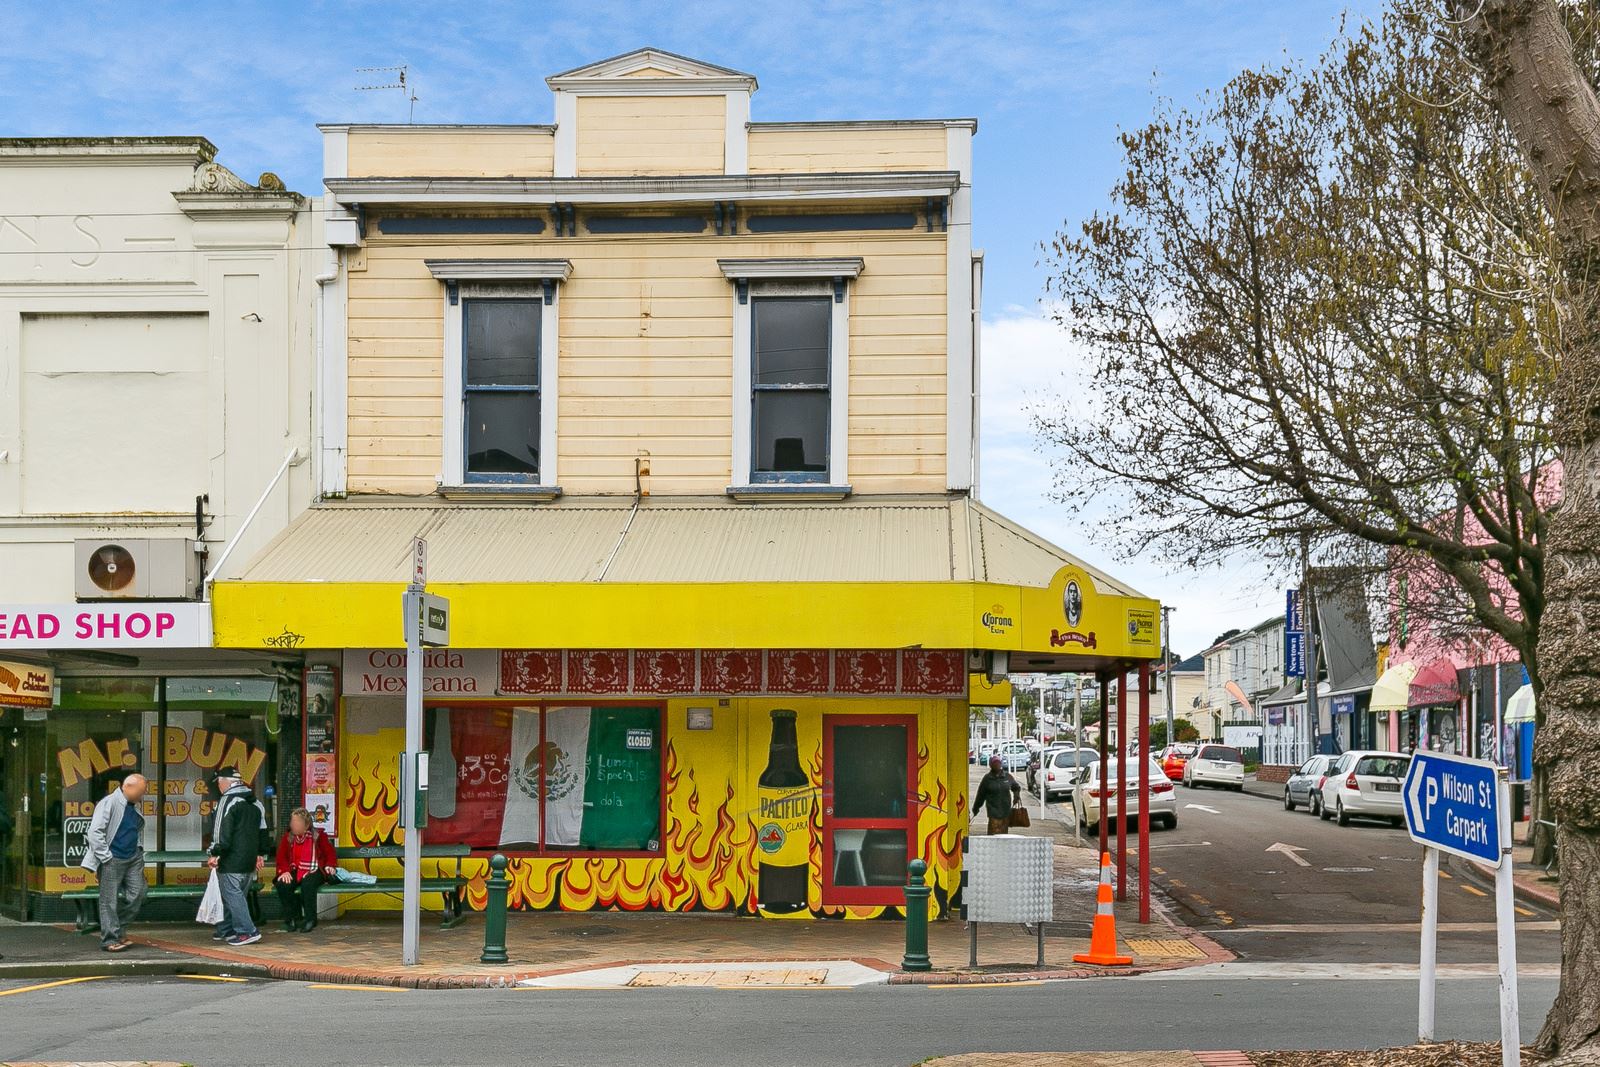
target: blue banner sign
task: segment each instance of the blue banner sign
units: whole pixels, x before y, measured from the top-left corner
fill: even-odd
[[[1495,866],[1501,862],[1500,825],[1501,813],[1496,765],[1488,762],[1421,750],[1414,755],[1403,786],[1405,817],[1409,835],[1418,843]]]
[[[1285,629],[1286,633],[1295,634],[1304,633],[1303,615],[1299,590],[1291,588],[1286,591]]]

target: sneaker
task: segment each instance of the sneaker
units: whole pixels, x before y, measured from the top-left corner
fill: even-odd
[[[211,940],[218,942],[223,942],[228,941],[234,935],[221,931],[214,931],[211,936]]]
[[[229,946],[240,947],[256,943],[262,940],[262,935],[258,932],[250,935],[239,934],[227,939],[226,942]]]

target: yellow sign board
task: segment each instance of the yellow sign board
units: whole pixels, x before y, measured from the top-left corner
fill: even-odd
[[[25,707],[51,707],[54,702],[54,674],[50,667],[0,660],[0,706]]]

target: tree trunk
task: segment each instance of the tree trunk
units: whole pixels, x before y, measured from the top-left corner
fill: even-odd
[[[1600,630],[1600,393],[1600,316],[1593,292],[1600,262],[1600,101],[1575,61],[1572,44],[1553,0],[1462,0],[1455,5],[1466,29],[1469,51],[1481,69],[1484,85],[1521,147],[1555,217],[1565,259],[1566,288],[1562,295],[1565,340],[1556,374],[1555,435],[1563,450],[1563,500],[1552,512],[1546,543],[1545,607],[1538,646],[1545,715],[1535,746],[1535,761],[1546,777],[1550,817],[1559,823],[1562,930],[1561,987],[1536,1044],[1543,1053],[1560,1055],[1559,1063],[1600,1063],[1600,775],[1600,647],[1592,636]]]

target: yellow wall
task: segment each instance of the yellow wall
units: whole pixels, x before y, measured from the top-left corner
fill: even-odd
[[[667,702],[664,760],[667,816],[661,857],[608,859],[581,855],[512,859],[510,905],[523,909],[726,910],[755,913],[759,853],[755,846],[757,778],[766,765],[773,708],[796,709],[801,761],[813,788],[809,908],[795,917],[872,918],[900,908],[823,904],[821,870],[822,715],[888,714],[916,716],[920,815],[916,834],[920,855],[929,865],[934,894],[929,912],[941,915],[958,885],[962,841],[968,829],[967,705],[964,701],[792,698],[735,699],[715,708],[712,731],[687,731],[687,706],[717,704],[713,698],[674,699]],[[388,698],[383,729],[361,735],[342,729],[338,832],[341,847],[396,842],[397,785],[394,770],[403,742],[400,700]],[[470,906],[484,906],[487,859],[465,860]],[[346,908],[393,909],[394,900],[360,896],[345,900]],[[390,860],[372,863],[374,873],[396,875],[399,866]],[[454,861],[441,861],[443,872],[454,871]]]
[[[725,168],[726,97],[720,96],[582,96],[577,101],[577,172],[579,176],[692,174],[722,174]]]
[[[367,245],[349,273],[349,493],[433,493],[442,462],[444,286],[428,274],[423,258],[556,257],[572,261],[572,275],[560,292],[558,479],[567,494],[634,492],[634,458],[641,449],[652,453],[652,494],[721,494],[731,479],[733,290],[715,262],[721,257],[863,256],[866,269],[852,284],[849,404],[849,479],[857,492],[943,492],[945,484],[945,234],[925,231],[800,235],[792,239],[741,237],[592,237],[452,244],[431,239],[384,238],[370,225]]]
[[[349,177],[400,176],[455,177],[544,177],[553,175],[554,137],[552,130],[521,127],[443,129],[420,127],[349,132],[347,169]]]
[[[946,129],[942,126],[906,127],[762,128],[758,126],[749,129],[748,155],[749,173],[814,173],[823,172],[949,170]]]

